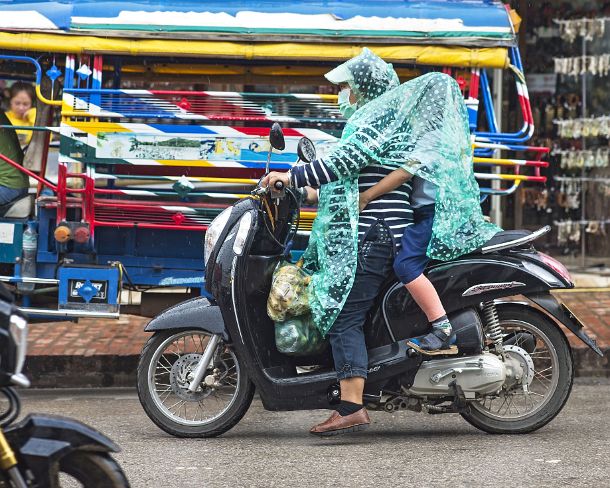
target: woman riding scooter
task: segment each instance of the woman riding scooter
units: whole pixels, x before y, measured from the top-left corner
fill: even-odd
[[[395,245],[399,243],[404,230],[412,221],[412,213],[408,201],[411,190],[410,184],[406,183],[384,197],[382,202],[373,200],[359,216],[358,194],[373,185],[395,169],[374,163],[356,168],[353,175],[339,180],[323,162],[319,160],[294,169],[290,174],[271,172],[263,184],[280,180],[298,187],[308,186],[321,187],[318,211],[327,208],[336,209],[330,219],[316,219],[308,247],[304,255],[306,269],[314,272],[312,279],[313,288],[321,291],[310,302],[316,323],[329,337],[336,371],[341,387],[341,403],[327,421],[312,428],[310,433],[317,434],[366,428],[370,421],[362,400],[368,360],[363,327],[367,313],[392,269]],[[347,118],[379,96],[399,85],[399,79],[391,64],[386,63],[365,47],[361,54],[341,65],[325,75],[328,80],[340,86],[339,105],[341,113]],[[350,232],[344,232],[345,224],[357,229],[357,243]],[[349,124],[343,132],[343,140],[350,134]],[[324,262],[329,256],[346,257]],[[324,239],[316,239],[315,235],[325,235]],[[393,220],[386,220],[385,216],[392,216]]]
[[[474,178],[471,167],[460,172],[471,155],[468,127],[462,124],[463,112],[452,102],[443,111],[443,100],[452,101],[455,97],[450,87],[454,81],[445,75],[435,73],[417,78],[399,87],[397,75],[391,66],[367,50],[329,73],[325,77],[343,88],[339,96],[340,110],[349,118],[338,147],[324,159],[293,168],[289,174],[273,172],[262,183],[274,185],[277,180],[296,187],[321,186],[319,209],[308,247],[304,255],[305,269],[313,273],[310,300],[313,317],[321,332],[329,337],[341,390],[341,403],[329,419],[311,429],[311,434],[324,435],[361,430],[371,423],[361,401],[367,374],[367,356],[363,328],[366,316],[392,268],[394,252],[406,227],[413,221],[409,203],[410,185],[404,181],[398,188],[371,201],[358,217],[359,194],[374,185],[397,168],[412,170],[413,162],[428,169],[423,173],[436,182],[452,177],[469,189]],[[500,229],[485,224],[477,202],[477,208],[460,208],[450,224],[436,235],[436,254],[452,255],[456,242],[461,244],[460,254],[471,251],[489,240]]]

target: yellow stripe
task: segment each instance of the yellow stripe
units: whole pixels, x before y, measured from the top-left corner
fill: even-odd
[[[106,132],[119,133],[132,132],[130,129],[126,128],[120,124],[114,123],[93,124],[90,122],[79,122],[67,120],[63,120],[62,123],[68,126],[91,135],[97,136],[98,132]],[[80,116],[84,115],[81,112]]]
[[[149,73],[173,75],[183,75],[236,76],[249,74],[267,76],[316,76],[322,78],[325,73],[328,72],[328,67],[306,66],[255,66],[217,65],[195,64],[188,65],[172,64],[149,64],[145,66],[141,65],[122,65],[120,70],[124,73]],[[397,73],[401,79],[409,79],[419,75],[421,71],[417,69],[401,68],[396,68]],[[104,67],[105,70],[109,71],[115,68],[109,65]]]
[[[0,32],[0,49],[10,50],[86,54],[122,54],[136,56],[165,55],[195,57],[199,56],[212,58],[215,62],[218,58],[255,59],[291,59],[321,61],[323,60],[342,61],[360,53],[361,45],[330,42],[326,44],[316,43],[248,43],[196,40],[173,40],[112,38],[31,32],[23,33]],[[370,47],[374,52],[386,60],[396,62],[408,61],[424,65],[467,67],[508,68],[507,48],[470,48],[457,46],[395,45],[378,44]]]
[[[514,175],[500,174],[496,176],[499,176],[502,180],[517,181],[527,181],[529,180],[529,176],[523,175]]]
[[[37,84],[35,87],[35,91],[38,98],[40,100],[44,103],[49,105],[60,106],[62,105],[62,100],[51,100],[46,98],[42,93],[39,85]]]
[[[474,163],[496,164],[499,165],[509,165],[513,166],[518,165],[515,161],[522,161],[520,160],[501,159],[493,158],[488,158],[474,157],[473,159]]]
[[[603,292],[610,292],[610,287],[598,287],[600,288],[592,287],[588,287],[586,288],[576,288],[570,289],[552,290],[553,293],[560,293],[558,294],[567,293],[580,293]]]

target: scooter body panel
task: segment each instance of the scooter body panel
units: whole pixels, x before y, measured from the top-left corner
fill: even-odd
[[[6,429],[5,435],[9,443],[17,453],[19,464],[25,468],[31,470],[39,486],[52,486],[50,475],[54,474],[53,468],[60,459],[75,451],[120,452],[120,448],[110,439],[96,430],[75,420],[58,416],[35,414],[30,414],[21,421]]]
[[[472,308],[477,309],[482,302],[513,295],[545,292],[549,290],[549,284],[524,266],[521,255],[473,255],[463,257],[451,262],[434,264],[427,269],[426,274],[436,289],[449,316],[461,310]],[[388,287],[383,300],[383,318],[387,324],[391,338],[395,340],[403,340],[426,333],[429,327],[427,318],[401,283],[394,283]],[[472,350],[468,354],[476,354]]]

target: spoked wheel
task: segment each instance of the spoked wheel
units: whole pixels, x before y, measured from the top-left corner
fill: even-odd
[[[188,389],[199,361],[205,351],[211,336],[201,330],[186,330],[184,331],[168,331],[157,333],[150,338],[142,352],[138,368],[138,393],[142,406],[151,420],[164,431],[179,437],[210,437],[217,436],[227,431],[239,422],[251,404],[254,392],[254,386],[232,349],[219,342],[213,354],[210,365],[197,389],[193,393]]]
[[[552,321],[541,312],[517,305],[498,306],[500,323],[504,337],[505,353],[514,365],[517,361],[523,374],[521,378],[506,385],[499,395],[490,395],[470,404],[468,411],[461,415],[474,426],[489,433],[502,434],[529,433],[541,428],[549,422],[561,411],[569,396],[573,382],[574,371],[571,349],[563,333]]]

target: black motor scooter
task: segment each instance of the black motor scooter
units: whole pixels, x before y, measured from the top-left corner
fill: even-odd
[[[14,422],[20,414],[20,398],[14,387],[29,387],[29,381],[22,372],[26,357],[27,335],[27,319],[14,303],[14,298],[4,285],[0,283],[0,393],[5,399],[0,417],[0,486],[19,488],[54,488],[68,484],[87,487],[128,488],[129,483],[120,466],[110,454],[121,451],[119,447],[103,434],[84,424],[69,418],[43,414],[29,414],[18,422]]]
[[[527,433],[543,427],[559,413],[570,395],[574,374],[572,353],[561,323],[601,356],[601,351],[585,333],[579,320],[550,294],[550,290],[574,287],[566,268],[553,258],[536,251],[530,243],[549,230],[500,232],[481,249],[450,262],[432,262],[425,272],[438,291],[457,335],[458,356],[424,357],[406,345],[408,339],[427,332],[427,319],[402,285],[390,276],[365,324],[369,368],[364,400],[367,408],[392,412],[404,408],[434,414],[458,412],[475,427],[490,433]],[[153,422],[168,433],[182,437],[207,437],[220,435],[236,425],[249,408],[256,387],[265,409],[277,411],[328,408],[340,400],[340,389],[336,379],[330,352],[315,356],[294,357],[279,353],[275,346],[274,325],[265,312],[273,271],[292,245],[300,239],[298,231],[299,197],[290,189],[277,188],[274,195],[261,187],[223,212],[211,224],[205,238],[206,288],[215,299],[195,298],[172,307],[153,319],[144,330],[154,333],[142,351],[138,371],[138,390],[141,403]],[[311,142],[304,138],[299,143],[299,158],[310,161],[316,153]],[[282,129],[275,123],[270,133],[271,146],[284,150]]]

